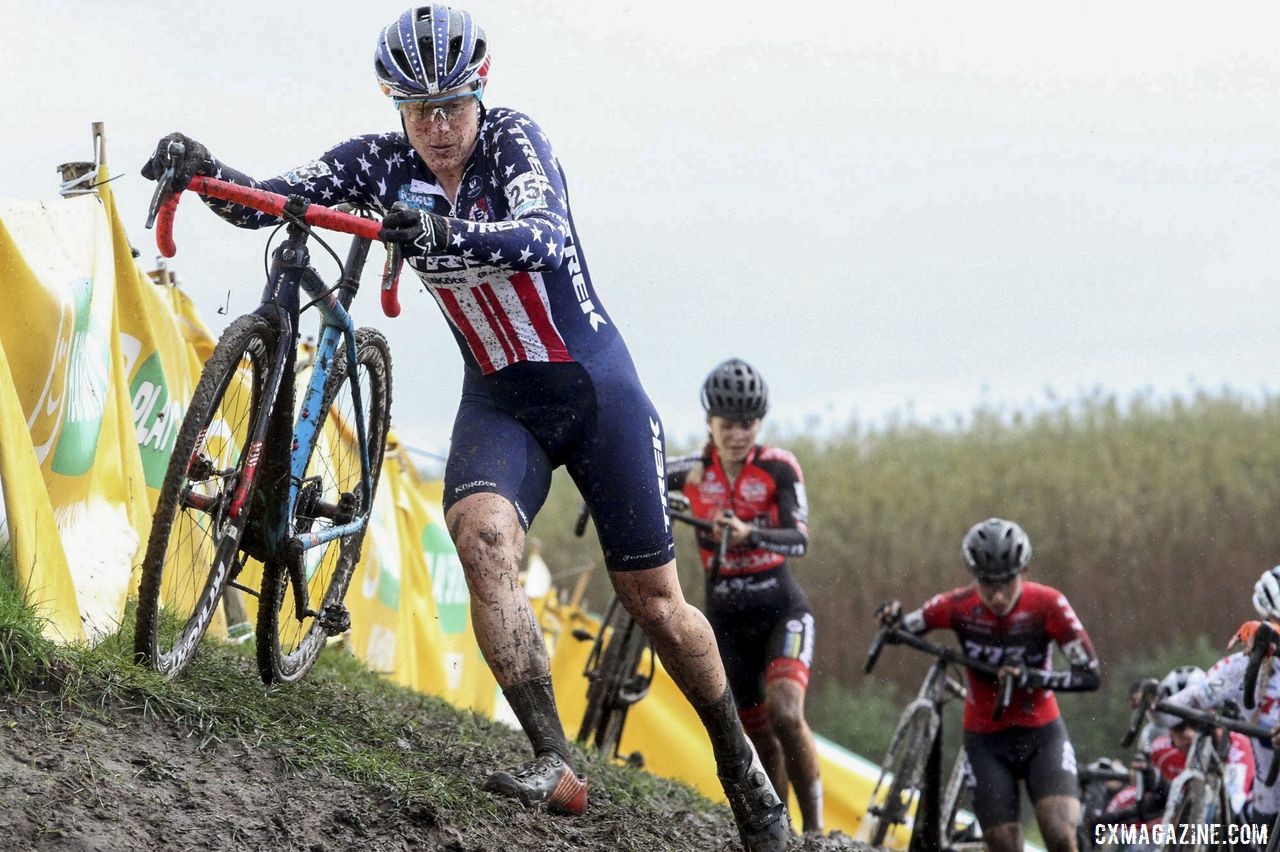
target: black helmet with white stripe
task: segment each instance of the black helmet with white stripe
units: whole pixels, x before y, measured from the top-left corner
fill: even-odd
[[[743,360],[734,358],[723,362],[713,369],[704,382],[701,395],[703,407],[708,414],[738,420],[752,420],[763,417],[768,409],[768,388],[762,376]]]
[[[1033,552],[1026,532],[1016,523],[998,518],[991,518],[973,526],[965,536],[962,547],[964,558],[972,573],[980,580],[991,582],[1003,582],[1011,579],[1025,570]]]

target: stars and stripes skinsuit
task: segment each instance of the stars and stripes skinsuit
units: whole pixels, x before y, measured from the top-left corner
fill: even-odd
[[[477,143],[454,199],[450,199],[402,132],[362,135],[338,144],[317,159],[269,180],[257,181],[217,161],[215,177],[331,206],[345,201],[385,213],[397,202],[448,217],[449,241],[445,253],[423,256],[406,245],[406,257],[444,313],[464,358],[464,384],[445,475],[445,509],[470,493],[493,492],[511,499],[526,530],[545,498],[553,469],[564,463],[590,506],[609,570],[637,570],[663,565],[675,556],[666,508],[661,421],[641,386],[625,344],[594,290],[572,219],[563,172],[540,128],[528,116],[505,107],[484,112]],[[213,210],[237,226],[255,228],[277,223],[273,217],[225,202],[205,200]]]

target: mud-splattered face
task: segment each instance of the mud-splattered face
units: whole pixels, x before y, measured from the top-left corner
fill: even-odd
[[[444,93],[440,98],[402,103],[399,107],[410,143],[436,177],[460,176],[470,158],[478,138],[480,121],[480,102],[469,89]]]

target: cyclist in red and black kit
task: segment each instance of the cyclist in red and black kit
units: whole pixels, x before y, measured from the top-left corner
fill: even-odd
[[[805,833],[822,831],[822,793],[815,742],[802,712],[813,653],[814,621],[809,601],[790,573],[786,559],[804,555],[808,541],[806,496],[801,468],[791,452],[755,443],[768,406],[768,389],[762,377],[747,363],[734,358],[717,366],[706,379],[701,393],[711,438],[701,453],[668,462],[668,490],[685,494],[694,515],[719,522],[716,531],[698,531],[698,543],[704,568],[708,573],[706,613],[714,631],[741,721],[780,797],[786,801],[788,781],[795,787]],[[714,577],[710,574],[721,535],[729,535],[729,550]]]
[[[999,720],[994,719],[999,689],[996,679],[970,671],[963,715],[964,745],[976,782],[975,810],[987,847],[998,852],[1022,849],[1018,781],[1025,781],[1048,851],[1075,850],[1079,808],[1076,760],[1054,693],[1096,690],[1100,684],[1098,665],[1090,639],[1065,596],[1054,588],[1022,579],[1032,553],[1029,538],[1018,524],[995,517],[971,527],[963,542],[963,555],[976,580],[973,584],[931,598],[920,608],[903,616],[896,600],[881,609],[880,619],[888,624],[899,620],[903,628],[919,635],[938,628],[953,629],[966,655],[1001,667],[1001,675],[1013,677],[1019,688]],[[1051,645],[1057,644],[1070,662],[1070,671],[1053,671]]]

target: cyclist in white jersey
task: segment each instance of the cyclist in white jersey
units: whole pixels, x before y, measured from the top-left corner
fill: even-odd
[[[1280,810],[1280,781],[1270,786],[1266,784],[1280,741],[1280,658],[1267,660],[1259,675],[1259,682],[1265,684],[1248,718],[1252,722],[1271,728],[1274,732],[1270,741],[1252,739],[1256,768],[1252,801],[1245,807],[1245,817],[1255,825],[1273,825]],[[1245,649],[1221,659],[1210,668],[1203,684],[1193,684],[1169,697],[1169,702],[1202,710],[1218,708],[1229,699],[1244,709],[1244,677],[1252,644],[1253,629],[1258,625],[1255,621],[1242,627],[1236,637],[1245,641]],[[1280,625],[1280,565],[1264,573],[1255,586],[1253,602],[1259,616],[1276,625]]]

